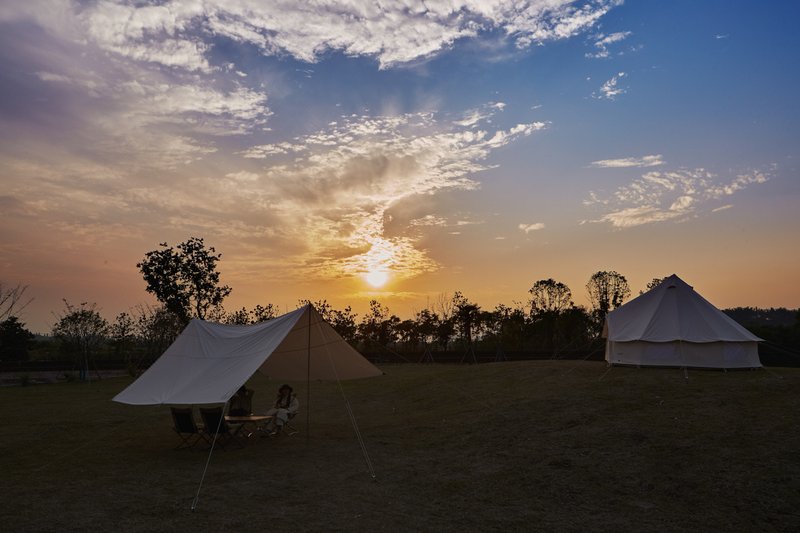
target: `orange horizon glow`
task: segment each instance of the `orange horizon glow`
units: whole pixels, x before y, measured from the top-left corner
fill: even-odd
[[[422,15],[392,3],[290,3],[203,1],[184,9],[153,8],[154,2],[63,2],[53,11],[16,1],[0,10],[3,43],[0,110],[0,284],[28,286],[32,301],[20,318],[34,332],[49,332],[64,303],[95,302],[105,319],[154,303],[136,266],[149,251],[198,237],[220,254],[220,283],[234,289],[223,305],[228,312],[270,304],[289,312],[302,300],[321,301],[362,314],[374,298],[405,319],[458,291],[485,310],[526,305],[533,283],[551,278],[570,287],[574,304],[588,306],[585,284],[598,271],[616,271],[626,277],[633,297],[653,278],[676,274],[717,307],[800,307],[800,191],[796,93],[799,78],[793,53],[800,3],[775,2],[764,8],[726,10],[722,26],[717,8],[697,3],[690,16],[666,2],[500,2],[485,6],[458,0]]]

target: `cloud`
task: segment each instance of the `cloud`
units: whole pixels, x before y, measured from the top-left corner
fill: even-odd
[[[258,180],[260,176],[256,173],[245,171],[241,171],[227,174],[225,177],[229,178],[235,182],[254,182]]]
[[[716,185],[710,188],[708,191],[709,196],[713,198],[721,198],[725,196],[730,196],[752,184],[760,184],[765,183],[769,179],[766,174],[759,172],[751,172],[753,173],[736,176],[736,178],[729,183]]]
[[[518,229],[522,231],[527,234],[533,231],[537,231],[545,228],[545,224],[540,222],[535,223],[530,223],[528,224],[522,223],[518,225]]]
[[[625,208],[605,215],[595,222],[606,222],[617,228],[627,228],[655,222],[660,222],[673,219],[682,215],[682,213],[675,211],[663,210],[657,207],[648,206],[635,207]]]
[[[60,149],[91,153],[98,159],[116,160],[118,165],[162,169],[183,166],[217,151],[219,138],[245,134],[264,127],[272,113],[267,104],[267,95],[263,88],[252,88],[239,76],[216,77],[202,73],[186,73],[152,68],[141,62],[129,60],[122,61],[92,47],[78,34],[70,36],[52,34],[47,37],[38,37],[37,43],[18,41],[20,59],[34,74],[38,83],[36,90],[47,94],[47,99],[28,100],[28,131],[40,126],[37,137],[44,140],[53,135],[53,141]],[[30,89],[14,79],[16,86],[8,89],[25,95]],[[6,130],[0,137],[11,135]]]
[[[156,169],[184,167],[217,152],[228,138],[267,129],[273,113],[267,102],[271,87],[230,59],[252,52],[313,63],[332,52],[375,59],[383,69],[431,57],[454,46],[461,39],[507,39],[520,48],[570,37],[587,30],[619,2],[615,0],[601,0],[577,6],[570,0],[533,0],[520,6],[502,2],[478,3],[470,1],[433,0],[417,6],[325,0],[311,4],[286,0],[267,2],[251,0],[226,1],[92,2],[32,0],[0,7],[0,20],[7,24],[34,24],[38,31],[19,32],[30,40],[14,40],[20,59],[56,97],[49,98],[56,112],[70,115],[41,120],[60,124],[71,132],[65,145],[94,152],[98,158],[117,161],[120,166]],[[262,159],[303,152],[306,147],[286,139],[268,144],[254,144],[241,153],[249,158]],[[467,111],[455,120],[457,126],[477,128],[479,124],[506,105],[500,101]],[[521,130],[497,131],[488,144],[503,146],[505,135],[518,135]],[[306,139],[316,145],[337,143],[323,132],[318,139]],[[223,47],[236,47],[242,54],[223,54]],[[46,115],[44,109],[30,115]]]
[[[492,116],[497,110],[501,111],[505,108],[506,104],[501,102],[495,102],[497,103],[487,104],[481,108],[468,110],[464,115],[464,118],[460,120],[454,121],[454,124],[461,126],[475,126],[480,122]]]
[[[683,220],[691,216],[697,216],[705,212],[715,212],[730,208],[730,204],[713,207],[714,202],[733,195],[751,185],[765,183],[769,178],[765,173],[757,171],[739,175],[726,182],[720,180],[719,176],[701,168],[700,169],[663,172],[647,172],[627,185],[618,188],[610,197],[602,198],[595,192],[589,192],[589,199],[583,202],[586,206],[599,205],[609,212],[591,222],[608,223],[617,228],[628,228],[645,224],[675,220]]]
[[[298,237],[308,244],[302,263],[313,266],[315,275],[328,278],[362,274],[379,265],[403,279],[438,267],[424,251],[415,248],[416,238],[413,234],[386,235],[385,222],[391,208],[404,200],[418,196],[430,196],[446,190],[474,190],[479,186],[472,176],[488,167],[483,162],[495,149],[545,127],[543,123],[521,124],[508,129],[491,131],[442,120],[428,112],[385,117],[347,116],[319,131],[293,139],[292,143],[297,149],[289,162],[275,161],[267,167],[262,181],[272,184],[269,191],[261,194],[270,211],[283,220],[297,222]],[[431,214],[407,221],[407,228],[422,228],[428,226],[461,226],[475,222],[461,219],[450,222],[440,216]],[[259,146],[261,156],[268,159],[281,157],[268,147]],[[351,250],[334,258],[333,250]]]
[[[662,157],[659,153],[654,155],[647,155],[640,157],[633,157],[617,159],[600,160],[592,162],[590,166],[598,168],[629,168],[633,167],[642,168],[660,166],[664,164]]]
[[[599,88],[599,92],[592,93],[592,97],[598,99],[614,100],[619,96],[627,92],[627,88],[622,87],[619,85],[619,81],[628,75],[624,72],[620,72],[608,80]]]
[[[307,3],[284,0],[265,2],[250,0],[231,2],[223,0],[207,0],[203,2],[166,1],[158,5],[143,3],[125,5],[108,2],[102,2],[74,8],[86,28],[88,37],[102,49],[132,59],[195,72],[211,72],[215,67],[210,59],[215,39],[222,38],[254,47],[266,56],[287,55],[311,64],[328,51],[337,51],[349,56],[375,57],[382,69],[426,58],[446,50],[462,39],[474,39],[500,33],[521,49],[545,42],[569,38],[595,26],[606,13],[622,2],[618,0],[597,0],[578,5],[572,0],[532,0],[524,3],[433,0],[417,5],[400,2],[383,4],[329,0]]]
[[[202,40],[200,23],[206,15],[202,2],[167,2],[161,5],[125,5],[109,2],[99,2],[78,10],[78,17],[84,24],[88,38],[102,49],[135,60],[193,71],[209,72],[211,67],[206,56],[210,49],[209,45]]]
[[[438,226],[443,227],[448,225],[447,220],[443,217],[437,215],[429,214],[421,218],[413,219],[409,222],[410,226]]]
[[[471,41],[520,50],[588,32],[619,0],[530,0],[522,3],[433,0],[420,4],[320,0],[316,2],[242,0],[126,1],[31,0],[0,3],[0,42],[7,51],[4,94],[16,95],[6,105],[26,104],[0,132],[3,203],[22,215],[15,232],[45,231],[43,250],[52,245],[53,255],[75,255],[92,241],[127,243],[199,235],[237,247],[235,260],[227,256],[226,269],[255,280],[267,269],[279,280],[304,280],[315,274],[330,278],[356,275],[377,265],[388,266],[401,278],[438,268],[422,237],[438,219],[414,223],[420,211],[385,228],[391,208],[422,198],[427,201],[445,191],[469,191],[479,188],[478,177],[495,151],[548,126],[542,121],[499,126],[493,122],[506,105],[498,101],[447,116],[430,113],[348,115],[322,127],[329,119],[293,125],[292,133],[263,135],[273,124],[272,101],[288,101],[285,76],[315,76],[309,65],[332,55],[366,58],[385,69],[421,62]],[[445,220],[457,230],[469,218]]]
[[[18,210],[29,214],[37,227],[52,227],[54,236],[69,229],[71,242],[79,243],[77,236],[96,233],[106,240],[129,238],[131,234],[164,234],[164,227],[180,235],[205,235],[211,240],[237,243],[239,260],[226,262],[227,268],[241,276],[255,277],[266,268],[279,280],[299,281],[315,275],[328,279],[359,275],[375,267],[388,268],[398,279],[437,269],[438,265],[419,244],[420,234],[432,225],[456,227],[477,223],[461,216],[450,221],[434,213],[420,219],[398,219],[389,234],[385,226],[391,207],[416,197],[430,198],[446,190],[473,190],[480,187],[474,176],[489,166],[485,161],[493,151],[546,126],[542,123],[524,124],[502,130],[456,126],[451,119],[424,112],[395,116],[347,116],[321,129],[295,139],[291,161],[274,161],[280,154],[254,159],[217,153],[206,156],[207,164],[140,172],[114,160],[104,164],[83,158],[57,158],[58,166],[43,161],[35,164],[3,157],[0,161],[7,174],[6,195],[22,200]]]
[[[601,34],[596,35],[594,45],[596,52],[584,54],[587,58],[608,58],[610,55],[609,46],[621,42],[633,33],[629,31],[624,31],[622,32],[617,32],[606,35],[601,33]]]

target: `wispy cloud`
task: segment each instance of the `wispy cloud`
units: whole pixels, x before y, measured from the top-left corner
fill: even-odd
[[[464,118],[455,121],[454,124],[461,126],[474,126],[483,120],[491,116],[498,110],[502,111],[505,108],[506,104],[501,102],[488,104],[480,108],[468,110],[464,115]]]
[[[435,226],[444,227],[449,225],[445,218],[437,215],[432,214],[428,214],[423,217],[415,219],[410,220],[409,223],[410,226]]]
[[[728,181],[723,181],[716,175],[704,169],[664,172],[649,172],[625,186],[619,188],[609,197],[602,199],[597,193],[591,192],[590,197],[584,204],[588,206],[598,205],[608,212],[592,222],[609,223],[616,228],[627,228],[652,223],[674,220],[681,220],[709,211],[714,212],[730,208],[731,204],[713,206],[714,202],[731,196],[751,185],[764,183],[769,179],[765,173],[756,171],[736,176]]]
[[[315,276],[326,279],[356,276],[377,268],[391,271],[396,279],[408,278],[439,267],[419,243],[428,226],[443,226],[457,228],[479,223],[461,214],[447,218],[432,212],[428,217],[393,220],[391,232],[387,228],[390,211],[400,203],[415,198],[427,200],[445,190],[477,190],[476,176],[489,165],[484,161],[497,149],[546,127],[544,123],[519,124],[505,129],[488,129],[489,116],[478,127],[455,125],[452,118],[423,112],[394,116],[347,116],[317,131],[292,139],[291,157],[262,148],[260,158],[211,153],[205,160],[213,163],[163,169],[154,175],[114,162],[99,163],[86,159],[59,159],[58,166],[0,157],[8,179],[4,182],[6,203],[37,228],[52,228],[52,235],[62,235],[61,247],[73,242],[78,247],[98,238],[107,242],[131,238],[131,234],[164,235],[165,227],[181,235],[203,235],[212,240],[236,243],[238,260],[225,262],[229,271],[251,279],[267,268],[272,279],[296,282]]]
[[[595,161],[591,163],[591,167],[602,168],[632,168],[630,167],[642,168],[660,166],[664,164],[662,157],[659,153],[654,155],[647,155],[640,157],[632,157],[617,159],[611,159]]]
[[[522,223],[518,225],[518,229],[522,231],[527,234],[531,232],[541,230],[545,228],[545,224],[540,222],[535,223]]]
[[[596,51],[585,54],[589,58],[608,58],[610,55],[609,47],[624,40],[633,33],[629,31],[625,31],[621,32],[617,32],[606,35],[602,33],[596,36],[593,44]]]
[[[40,139],[53,135],[57,137],[59,148],[83,153],[90,152],[103,159],[115,158],[120,166],[129,165],[162,169],[182,166],[217,151],[218,139],[252,132],[264,127],[272,113],[268,106],[266,92],[261,88],[249,88],[241,77],[216,78],[202,73],[189,74],[151,68],[137,61],[120,61],[76,41],[77,35],[70,39],[53,36],[40,46],[52,52],[34,54],[26,60],[33,65],[41,89],[50,95],[45,104],[40,103],[30,112],[32,123],[47,110],[46,123],[50,124],[40,132]],[[30,53],[30,47],[21,46],[22,51]]]
[[[474,129],[474,124],[462,125],[440,121],[433,114],[417,113],[387,117],[350,116],[329,125],[326,129],[294,139],[292,143],[297,149],[289,162],[274,161],[266,168],[264,178],[271,185],[270,190],[260,193],[271,212],[284,220],[297,222],[297,237],[307,244],[302,263],[313,266],[314,274],[325,277],[338,277],[363,273],[379,265],[401,277],[409,277],[437,267],[424,251],[416,248],[414,234],[387,235],[384,227],[388,210],[403,200],[416,196],[430,196],[444,190],[471,190],[479,186],[472,176],[487,167],[481,162],[494,150],[545,127],[544,123],[520,124],[505,130]],[[461,226],[475,222],[463,219],[450,222],[437,214],[407,221],[407,227],[444,226]],[[269,146],[259,146],[259,157],[281,157]],[[292,231],[293,224],[287,224],[284,231]],[[244,154],[252,157],[253,149]]]
[[[624,72],[619,72],[619,73],[603,83],[597,92],[592,93],[592,96],[597,99],[615,100],[619,96],[627,92],[627,88],[623,87],[618,83],[628,75]]]

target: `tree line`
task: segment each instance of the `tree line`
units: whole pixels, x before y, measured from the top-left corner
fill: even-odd
[[[414,312],[411,318],[401,319],[376,299],[370,300],[368,309],[361,317],[348,306],[338,310],[325,300],[298,300],[297,306],[312,304],[341,336],[359,350],[368,353],[394,353],[406,360],[421,360],[432,352],[454,352],[468,354],[478,352],[534,352],[555,357],[568,352],[586,352],[602,347],[601,332],[607,313],[623,304],[632,294],[626,277],[615,271],[597,271],[584,285],[591,307],[576,305],[570,288],[564,283],[551,278],[534,281],[525,300],[511,305],[498,304],[492,309],[483,308],[460,291],[438,295],[432,304]],[[58,344],[43,356],[69,361],[84,379],[88,377],[93,361],[99,357],[126,365],[132,373],[148,365],[166,349],[191,319],[196,318],[230,324],[252,324],[272,319],[279,314],[278,306],[269,303],[228,311],[222,303],[233,289],[221,283],[217,265],[222,256],[200,238],[193,237],[173,247],[161,242],[158,249],[148,252],[137,266],[146,284],[146,291],[154,295],[159,304],[154,306],[141,305],[118,314],[111,323],[103,318],[95,304],[83,303],[76,305],[64,300],[64,308],[57,316],[51,334]],[[18,318],[27,303],[24,297],[26,286],[4,287],[0,285],[0,361],[27,360],[33,336]],[[656,287],[664,278],[653,278],[639,294]]]

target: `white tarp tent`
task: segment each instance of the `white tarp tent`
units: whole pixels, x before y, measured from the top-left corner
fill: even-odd
[[[749,368],[762,366],[758,356],[758,342],[762,340],[751,333],[702,297],[675,274],[665,279],[661,284],[608,314],[604,328],[604,335],[607,339],[605,360],[612,364],[648,366],[704,367],[709,368]]]
[[[253,325],[227,325],[194,319],[159,359],[132,384],[112,399],[117,402],[138,405],[175,404],[211,404],[227,402],[252,375],[259,370],[271,378],[290,381],[311,380],[343,380],[377,376],[383,373],[353,348],[326,322],[312,306],[308,305],[269,321]]]

